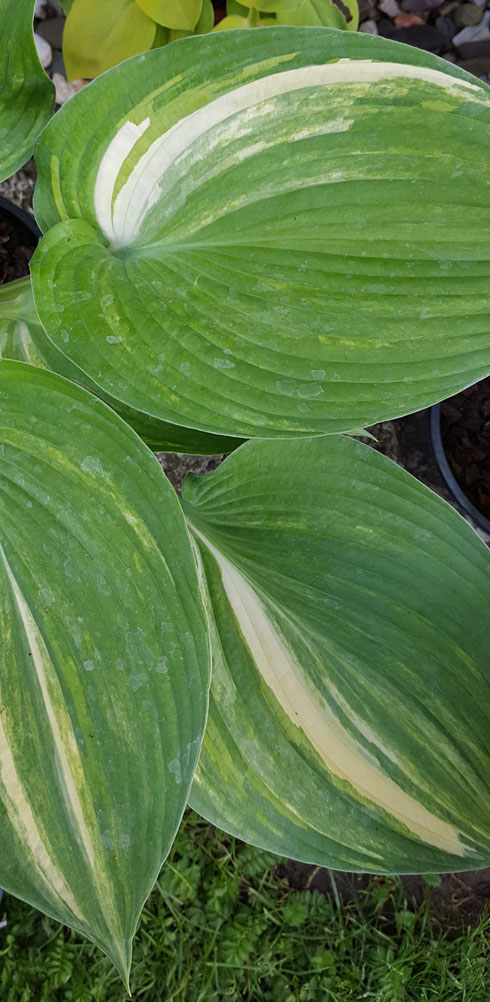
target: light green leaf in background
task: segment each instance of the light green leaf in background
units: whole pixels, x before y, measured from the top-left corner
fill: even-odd
[[[225,17],[212,28],[212,33],[236,29],[245,29],[251,26],[251,22],[247,11],[247,16],[243,17],[239,15],[230,15]]]
[[[324,28],[270,28],[189,38],[129,61],[76,95],[46,128],[38,148],[40,178],[34,202],[44,236],[32,260],[35,303],[50,340],[112,401],[159,420],[224,436],[282,438],[347,431],[418,410],[490,373],[490,242],[489,87],[435,56],[379,38]]]
[[[158,23],[166,27],[181,30],[193,30],[198,22],[204,0],[137,0],[138,6],[150,17]]]
[[[334,0],[303,0],[301,4],[293,9],[288,9],[278,12],[277,23],[284,25],[313,25],[326,26],[343,29],[357,30],[359,23],[359,9],[357,0],[340,0],[338,7]],[[347,16],[341,11],[343,7]]]
[[[143,904],[172,842],[186,802],[204,727],[209,677],[207,633],[193,555],[178,501],[157,462],[136,435],[101,402],[65,379],[23,363],[1,361],[0,366],[0,698],[0,885],[53,917],[84,933],[110,956],[127,982],[133,933]]]
[[[207,587],[212,646],[213,676],[207,730],[190,801],[196,810],[224,830],[282,855],[346,870],[395,873],[476,869],[490,862],[490,668],[487,645],[490,632],[490,553],[477,535],[448,505],[385,457],[350,439],[335,437],[304,441],[246,443],[213,474],[185,479],[184,509],[199,549]]]
[[[54,111],[54,86],[45,73],[38,58],[33,36],[33,20],[34,0],[0,0],[0,29],[1,33],[0,54],[0,182],[10,176],[30,158],[38,136]]]
[[[169,36],[168,40],[171,41],[194,34],[201,34],[209,32],[213,29],[214,21],[214,8],[211,0],[203,0],[201,14],[193,32],[171,29],[169,29]]]
[[[154,20],[146,15],[135,0],[75,0],[66,21],[63,36],[63,56],[69,80],[76,79],[91,79],[130,57],[151,48],[154,42],[157,26]]]
[[[300,5],[301,0],[260,0],[259,5],[253,0],[241,0],[242,5],[248,8],[259,8],[261,12],[274,13],[281,11],[292,10]]]

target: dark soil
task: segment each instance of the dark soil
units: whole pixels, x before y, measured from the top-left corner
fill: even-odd
[[[37,243],[35,236],[19,221],[0,208],[0,284],[5,284],[11,281],[27,276],[29,272],[29,263]]]
[[[441,430],[443,442],[449,464],[455,478],[470,501],[486,518],[490,519],[490,378],[487,378],[443,402],[441,406]]]
[[[415,908],[428,896],[433,921],[449,934],[458,935],[465,927],[476,925],[483,912],[490,907],[490,869],[483,870],[441,875],[439,886],[429,886],[423,877],[414,875],[402,876],[401,880],[408,904]],[[358,900],[362,902],[363,892],[371,880],[381,885],[391,882],[391,877],[374,877],[364,874],[349,874],[304,864],[290,860],[281,866],[282,874],[293,888],[300,890],[316,889],[343,902]],[[386,919],[391,919],[389,903],[386,909]]]

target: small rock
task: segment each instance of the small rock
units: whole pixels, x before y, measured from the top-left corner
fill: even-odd
[[[46,0],[36,0],[34,12],[34,18],[43,20],[47,17],[47,13]]]
[[[359,25],[359,31],[370,34],[374,35],[378,35],[378,29],[376,21],[372,19],[368,19],[363,22]]]
[[[50,72],[51,78],[56,73],[61,74],[65,79],[67,75],[62,54],[60,51],[56,50],[53,54],[53,58],[50,67]]]
[[[445,45],[445,37],[435,28],[428,25],[415,25],[409,28],[397,28],[390,22],[386,19],[382,19],[378,25],[380,35],[384,37],[428,51],[435,52],[439,52]]]
[[[43,38],[47,40],[53,49],[61,50],[62,46],[62,38],[65,21],[65,18],[61,16],[56,16],[43,21],[38,27],[38,32]]]
[[[485,58],[479,58],[467,60],[461,60],[459,63],[460,67],[470,73],[477,77],[481,77],[490,73],[490,57]]]
[[[417,12],[426,11],[439,6],[439,0],[402,0],[402,7],[405,12]]]
[[[460,29],[470,26],[478,25],[481,21],[483,16],[483,9],[475,4],[473,3],[465,3],[461,6],[456,8],[453,15],[453,20],[456,27]]]
[[[377,20],[380,16],[377,9],[376,0],[359,0],[359,16],[360,24],[367,20]]]
[[[56,104],[63,105],[77,92],[72,82],[69,83],[60,73],[53,73],[52,80],[55,87],[55,96]]]
[[[439,11],[440,15],[445,16],[453,11],[458,5],[457,0],[445,0],[445,2],[439,7]]]
[[[461,59],[466,60],[485,58],[490,57],[490,38],[485,40],[463,44],[458,47],[458,49]]]
[[[438,16],[435,21],[435,27],[445,39],[445,45],[446,49],[450,49],[452,45],[452,41],[455,34],[455,26],[452,20],[448,17]]]
[[[394,18],[394,23],[397,27],[402,28],[408,28],[414,25],[425,24],[424,20],[419,16],[413,13],[406,13],[402,12]]]
[[[479,24],[466,27],[455,35],[453,39],[453,44],[458,48],[463,44],[490,39],[490,32],[489,28],[490,18],[490,11],[485,11]]]
[[[42,66],[45,70],[49,66],[52,60],[52,50],[50,44],[41,36],[36,31],[34,34],[34,39],[38,56]]]
[[[389,17],[394,18],[400,13],[400,9],[399,5],[396,0],[381,0],[378,4],[378,8],[385,14]]]

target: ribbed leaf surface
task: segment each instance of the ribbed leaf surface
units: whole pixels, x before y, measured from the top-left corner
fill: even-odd
[[[247,443],[212,474],[184,481],[185,510],[199,546],[212,635],[213,676],[210,709],[204,745],[191,794],[191,805],[213,823],[251,842],[284,855],[341,869],[377,872],[431,872],[480,868],[490,862],[489,778],[490,774],[490,559],[484,543],[450,507],[389,460],[357,442],[339,437],[306,441]]]
[[[99,395],[97,385],[53,344],[47,336],[39,320],[33,298],[30,278],[25,278],[0,286],[0,358],[22,361],[50,370],[75,381]],[[232,451],[242,440],[210,435],[147,418],[145,414],[124,406],[106,395],[106,399],[112,406],[137,432],[154,451],[181,451],[191,454],[212,455]]]
[[[0,885],[85,934],[104,949],[127,979],[133,933],[143,904],[171,844],[185,806],[204,727],[208,681],[208,640],[193,556],[179,504],[155,459],[130,429],[102,403],[72,383],[22,362],[0,362]]]
[[[46,234],[33,259],[34,292],[40,317],[52,341],[108,395],[152,417],[209,432],[246,437],[285,437],[347,430],[412,411],[452,393],[490,371],[489,310],[490,231],[488,138],[490,88],[436,57],[380,39],[329,29],[280,27],[190,38],[125,63],[69,101],[46,131],[38,148],[41,177],[36,208]]]
[[[38,58],[33,36],[33,22],[34,0],[0,0],[0,181],[10,176],[29,159],[39,134],[54,111],[54,87],[42,68]]]

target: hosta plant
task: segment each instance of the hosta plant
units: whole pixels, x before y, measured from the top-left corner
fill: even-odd
[[[215,13],[212,0],[64,0],[63,6],[68,16],[63,36],[63,55],[69,79],[92,78],[127,58],[151,48],[163,46],[174,40],[190,35],[236,28],[259,27],[269,24],[322,25],[354,30],[358,28],[359,18],[357,0],[347,0],[336,5],[335,0],[262,0],[261,9],[249,0],[242,4],[232,0],[227,0],[227,15],[214,27]]]
[[[2,626],[0,656],[0,884],[85,934],[108,952],[126,980],[137,919],[188,802],[203,816],[256,845],[303,860],[356,872],[430,872],[479,868],[489,864],[489,555],[484,543],[450,507],[390,461],[347,435],[373,423],[424,407],[490,373],[488,322],[490,87],[435,57],[372,37],[331,30],[280,26],[190,38],[134,58],[101,77],[77,95],[44,130],[36,151],[39,173],[34,209],[44,234],[32,261],[32,280],[5,290],[0,303],[3,359],[0,363],[0,581]],[[213,474],[186,479],[180,502],[149,448],[230,455]]]

